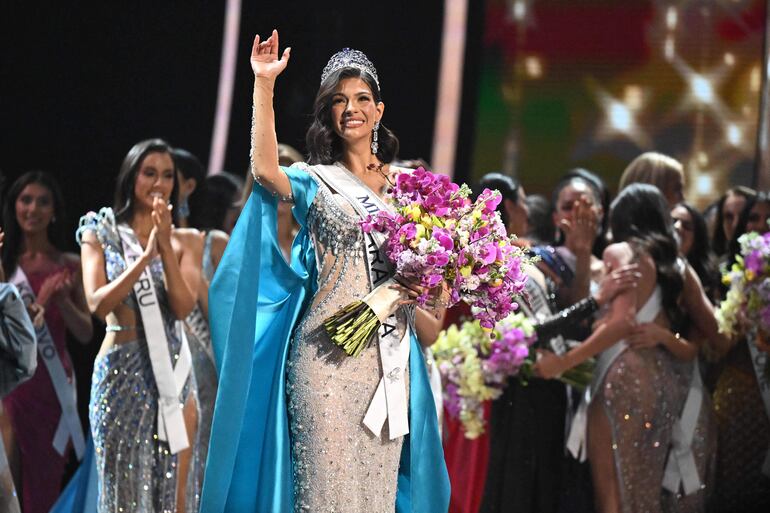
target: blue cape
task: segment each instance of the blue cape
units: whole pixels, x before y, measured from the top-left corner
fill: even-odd
[[[277,238],[277,200],[256,183],[235,227],[211,285],[209,295],[209,313],[213,345],[219,372],[219,385],[201,502],[201,512],[291,512],[293,507],[293,490],[290,442],[285,394],[285,367],[290,339],[297,322],[315,293],[317,273],[314,250],[307,226],[308,211],[317,191],[317,185],[307,172],[296,168],[282,168],[290,180],[295,203],[293,214],[300,227],[292,248],[292,264],[288,265],[282,255]],[[404,440],[399,472],[395,512],[446,513],[449,503],[449,484],[432,396],[422,353],[416,339],[412,336],[410,359],[410,433]]]

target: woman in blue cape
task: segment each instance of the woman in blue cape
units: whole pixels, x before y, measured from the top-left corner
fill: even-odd
[[[264,43],[256,37],[250,60],[255,75],[252,138],[252,172],[256,182],[212,283],[209,302],[212,333],[220,379],[200,511],[265,512],[311,511],[444,513],[448,510],[449,486],[425,364],[414,331],[414,291],[393,284],[391,268],[379,248],[382,241],[360,229],[361,219],[385,207],[380,197],[389,182],[389,166],[399,146],[396,137],[380,123],[384,111],[376,70],[363,53],[346,49],[334,55],[324,69],[307,140],[310,166],[279,168],[272,97],[276,77],[285,69],[291,53],[288,47],[279,58],[276,30]],[[372,342],[357,356],[349,356],[329,339],[322,322],[358,299],[386,306],[375,310],[382,324]],[[292,212],[300,228],[293,245],[290,264],[283,258],[276,237],[277,201],[293,202]]]

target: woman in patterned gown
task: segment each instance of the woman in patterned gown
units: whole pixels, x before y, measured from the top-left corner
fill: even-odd
[[[183,408],[182,430],[189,445],[194,445],[197,414],[192,396],[192,375],[180,372],[189,351],[180,322],[193,310],[201,272],[201,240],[197,230],[172,228],[173,210],[168,201],[176,196],[177,180],[170,147],[163,140],[153,139],[138,143],[128,153],[121,167],[115,198],[115,209],[103,208],[98,214],[91,212],[82,218],[77,234],[81,247],[84,286],[89,307],[94,315],[106,321],[107,333],[94,365],[91,394],[90,416],[99,486],[98,511],[154,511],[159,512],[198,511],[198,491],[187,485],[200,481],[191,448],[175,450],[170,443],[184,445],[172,430],[180,425],[171,423],[174,413],[164,416],[167,436],[160,429],[159,386],[155,369],[169,359],[171,364],[171,385],[178,394],[171,396],[170,408]],[[139,308],[149,303],[147,291],[153,289],[157,299],[158,325]],[[152,356],[160,348],[164,354]]]
[[[285,69],[291,52],[287,47],[279,59],[277,30],[265,41],[255,40],[250,62],[255,75],[253,99],[252,172],[256,181],[212,283],[210,301],[213,340],[220,379],[202,502],[202,511],[322,511],[388,513],[394,511],[445,512],[448,505],[448,484],[434,406],[422,353],[413,332],[413,292],[402,286],[396,287],[405,304],[393,306],[379,333],[379,344],[372,343],[357,357],[348,356],[327,337],[322,321],[357,299],[390,290],[372,285],[393,273],[383,271],[385,260],[374,238],[365,238],[360,226],[362,202],[374,209],[383,208],[380,198],[388,181],[389,163],[397,151],[397,139],[380,123],[384,110],[376,71],[363,53],[346,49],[333,56],[324,71],[315,104],[314,121],[307,135],[310,166],[279,168],[272,99],[276,77]],[[277,201],[294,203],[292,211],[300,229],[293,243],[290,263],[281,254],[276,231]],[[379,370],[395,352],[407,360],[387,372]],[[398,336],[397,349],[387,341]]]
[[[546,354],[538,361],[537,370],[543,377],[553,377],[594,355],[598,355],[597,368],[591,388],[592,399],[588,408],[587,450],[593,477],[597,510],[603,513],[624,512],[664,511],[662,485],[674,424],[680,413],[684,399],[673,359],[690,360],[697,354],[697,347],[676,335],[683,312],[680,303],[711,341],[724,342],[718,334],[712,308],[692,268],[680,265],[668,207],[658,188],[645,184],[635,184],[624,189],[613,203],[610,223],[615,242],[604,251],[604,261],[609,271],[632,261],[637,261],[642,277],[636,289],[619,295],[612,301],[608,314],[585,342],[561,356]],[[652,324],[663,329],[671,328],[670,336],[658,338],[659,333],[643,347],[629,349],[626,340],[634,334],[634,319],[638,325]]]

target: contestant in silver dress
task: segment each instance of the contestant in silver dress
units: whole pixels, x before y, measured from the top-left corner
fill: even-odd
[[[173,212],[167,201],[176,194],[176,174],[168,145],[160,140],[147,140],[134,146],[124,160],[118,179],[115,210],[106,208],[82,217],[77,237],[81,245],[84,284],[89,306],[93,314],[107,321],[107,334],[94,366],[90,405],[90,418],[98,471],[100,512],[137,511],[169,512],[198,510],[197,497],[200,490],[186,490],[188,482],[200,483],[194,452],[196,410],[192,395],[191,357],[181,322],[194,308],[201,271],[201,238],[196,230],[174,229],[172,225]]]

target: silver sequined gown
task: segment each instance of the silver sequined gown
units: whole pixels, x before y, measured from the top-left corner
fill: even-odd
[[[681,386],[674,355],[659,345],[649,349],[625,349],[611,364],[603,380],[599,385],[591,406],[602,407],[609,421],[612,434],[611,444],[614,456],[620,494],[621,508],[624,513],[658,513],[663,511],[663,490],[662,485],[667,455],[670,447],[672,429],[686,396],[686,389]]]
[[[158,394],[145,338],[116,345],[95,362],[92,379],[89,415],[95,451],[99,486],[98,511],[102,513],[167,513],[176,513],[177,473],[177,455],[172,455],[166,442],[159,441],[157,436]],[[94,230],[104,251],[107,279],[111,281],[117,278],[126,268],[120,241],[110,209],[104,209],[98,214],[90,213],[82,218],[78,235],[87,230]],[[158,257],[151,265],[172,358],[178,357],[181,345],[174,316],[169,308],[168,299],[163,285],[162,264]],[[200,482],[194,453],[187,482]],[[136,310],[136,319],[141,318],[132,292],[124,301]],[[196,501],[187,500],[186,512],[198,511]],[[186,398],[193,383],[189,379],[182,393],[181,402]]]
[[[288,357],[287,387],[295,487],[295,510],[315,512],[392,513],[394,509],[399,462],[403,438],[389,440],[386,422],[381,440],[370,433],[364,426],[362,421],[381,377],[379,354],[376,344],[372,344],[357,357],[350,357],[330,341],[322,325],[323,320],[350,303],[364,297],[370,290],[370,282],[364,258],[364,237],[353,209],[341,196],[335,195],[320,182],[318,192],[310,208],[308,222],[315,247],[318,271],[318,290],[309,309],[297,326]],[[405,315],[399,312],[399,329],[402,334],[406,327]]]

